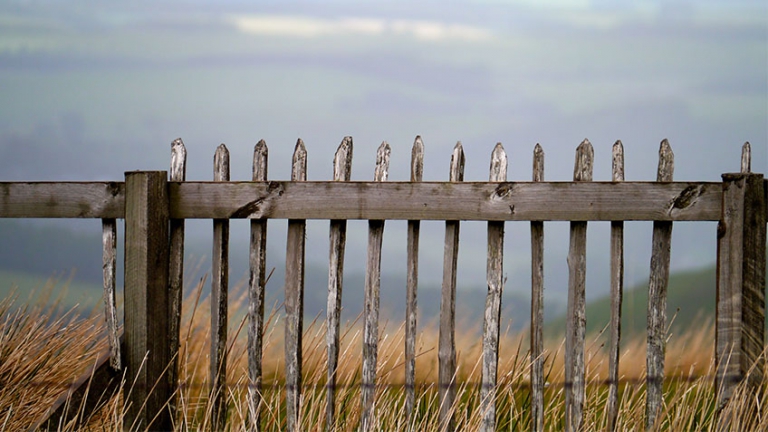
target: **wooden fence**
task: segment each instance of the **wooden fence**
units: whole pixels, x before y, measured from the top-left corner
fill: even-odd
[[[593,182],[593,146],[586,140],[577,146],[573,182],[544,182],[544,153],[538,144],[534,149],[532,182],[507,182],[507,157],[500,143],[492,150],[489,182],[464,182],[464,153],[460,142],[452,152],[449,182],[422,182],[424,146],[418,136],[413,144],[410,182],[387,182],[390,148],[385,142],[378,149],[373,182],[351,182],[352,139],[346,136],[335,154],[333,182],[306,182],[307,151],[299,139],[293,155],[291,181],[267,181],[267,145],[261,140],[254,149],[252,182],[230,181],[228,149],[221,144],[214,155],[214,182],[185,182],[186,151],[180,139],[171,144],[170,182],[166,172],[127,172],[124,182],[52,183],[0,183],[0,218],[101,218],[104,226],[104,281],[110,352],[91,373],[98,386],[80,386],[63,395],[38,426],[55,425],[66,412],[66,400],[85,401],[93,409],[116,388],[125,372],[126,428],[169,429],[174,415],[184,250],[184,219],[201,218],[214,220],[211,298],[211,370],[214,429],[223,428],[228,404],[225,389],[227,317],[229,219],[250,218],[251,229],[248,321],[249,429],[260,429],[266,240],[268,219],[288,219],[285,288],[285,341],[287,430],[298,430],[301,390],[305,229],[306,219],[330,219],[330,254],[327,307],[327,430],[336,425],[335,389],[347,219],[369,220],[362,356],[362,430],[375,429],[376,368],[379,337],[379,288],[382,238],[386,220],[407,220],[407,283],[405,339],[405,390],[407,415],[414,413],[415,355],[420,220],[445,220],[444,264],[439,327],[439,372],[440,420],[447,430],[455,429],[450,408],[456,399],[455,297],[460,221],[487,221],[488,240],[486,309],[484,315],[481,399],[484,431],[495,431],[499,332],[503,275],[504,222],[530,221],[532,252],[530,378],[532,429],[541,432],[544,423],[543,318],[543,241],[545,221],[570,221],[569,275],[565,362],[565,429],[572,432],[581,428],[585,394],[585,287],[587,226],[590,221],[611,221],[610,261],[611,303],[608,412],[610,429],[615,427],[618,405],[620,322],[623,285],[623,221],[654,221],[648,307],[646,426],[654,425],[661,407],[665,355],[666,304],[672,227],[674,221],[718,221],[716,352],[716,392],[720,409],[725,406],[735,386],[746,380],[752,390],[762,384],[765,309],[766,185],[762,174],[751,174],[749,143],[742,148],[742,173],[722,175],[722,182],[673,182],[673,153],[666,139],[660,145],[657,182],[625,182],[622,142],[614,144],[611,182]],[[125,303],[124,336],[119,335],[115,299],[116,219],[125,219]]]

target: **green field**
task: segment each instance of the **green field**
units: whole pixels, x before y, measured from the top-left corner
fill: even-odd
[[[670,275],[667,296],[667,320],[672,335],[684,333],[688,330],[714,324],[716,303],[716,282],[715,265],[694,270],[675,272]],[[621,322],[622,334],[628,337],[645,335],[648,298],[648,282],[624,290]],[[595,334],[607,326],[610,320],[610,296],[606,296],[587,304],[586,312],[587,320],[587,334]],[[566,317],[563,315],[547,324],[548,334],[553,335],[561,334],[565,326]]]

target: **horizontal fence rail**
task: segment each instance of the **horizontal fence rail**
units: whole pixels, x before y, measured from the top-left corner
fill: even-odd
[[[470,182],[456,183],[434,182],[233,182],[168,182],[170,217],[176,219],[311,219],[337,220],[341,219],[522,221],[720,221],[722,204],[722,183],[716,182],[503,182]],[[27,183],[0,183],[0,218],[124,218],[124,184],[116,182],[70,183],[31,182]]]

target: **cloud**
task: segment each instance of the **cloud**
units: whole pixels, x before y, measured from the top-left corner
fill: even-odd
[[[376,36],[399,35],[411,37],[423,41],[455,41],[478,42],[488,41],[493,38],[492,32],[485,28],[467,25],[424,20],[365,18],[352,17],[333,19],[303,16],[285,15],[230,15],[225,19],[239,31],[247,34],[263,36],[303,38],[312,38],[337,35],[360,36]]]

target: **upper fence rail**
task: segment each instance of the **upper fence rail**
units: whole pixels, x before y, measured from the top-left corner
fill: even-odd
[[[719,221],[722,209],[722,183],[716,182],[450,182],[293,182],[289,181],[235,182],[169,182],[170,218],[175,219],[327,219],[527,221]],[[125,183],[119,182],[0,182],[0,218],[125,218]]]

